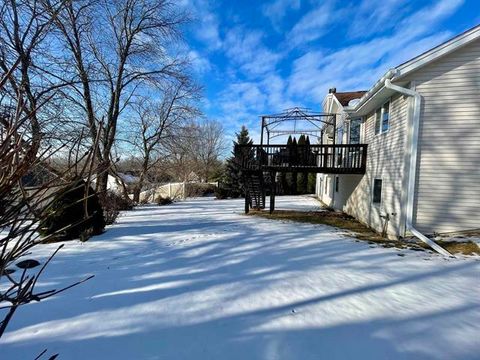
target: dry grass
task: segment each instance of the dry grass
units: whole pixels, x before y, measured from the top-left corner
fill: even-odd
[[[429,250],[428,246],[422,242],[399,240],[391,240],[384,237],[362,224],[354,218],[344,213],[329,211],[316,211],[308,212],[280,210],[276,210],[272,215],[267,211],[251,211],[249,215],[262,217],[267,219],[293,221],[297,222],[328,225],[342,229],[347,231],[360,240],[367,241],[371,244],[376,244],[385,247],[392,247],[420,251]],[[459,253],[470,255],[480,255],[480,249],[474,242],[459,242],[437,241],[438,244],[443,247],[452,254]]]
[[[475,243],[471,241],[460,242],[454,241],[447,241],[441,240],[435,242],[452,254],[458,254],[458,253],[466,255],[475,256],[480,256],[480,247]]]

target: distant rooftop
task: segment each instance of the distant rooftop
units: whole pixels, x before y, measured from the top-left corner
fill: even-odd
[[[332,91],[333,95],[335,96],[342,106],[348,106],[349,102],[352,100],[356,99],[360,99],[367,91],[360,91],[344,92],[340,92]]]

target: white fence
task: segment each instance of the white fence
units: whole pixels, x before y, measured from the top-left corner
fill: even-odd
[[[176,182],[174,183],[169,183],[160,185],[148,190],[141,192],[140,197],[140,202],[154,202],[160,197],[164,198],[179,199],[184,199],[189,196],[188,191],[189,187],[197,185],[201,186],[207,184],[213,185],[218,188],[218,182],[201,183],[199,182]]]

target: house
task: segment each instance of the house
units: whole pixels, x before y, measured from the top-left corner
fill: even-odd
[[[107,189],[119,194],[123,192],[124,186],[127,192],[139,181],[138,177],[129,173],[118,173],[114,175],[108,174],[107,183]],[[96,176],[95,173],[92,177],[92,182],[96,184]]]
[[[350,144],[354,143],[369,144],[365,174],[318,174],[316,192],[320,200],[335,209],[344,211],[374,229],[391,237],[402,237],[412,234],[419,237],[423,234],[457,232],[480,228],[480,26],[476,26],[446,42],[388,71],[366,92],[352,92],[344,93],[331,89],[323,103],[324,112],[336,114],[337,121],[335,126],[337,143]],[[328,133],[332,131],[331,125],[326,125],[324,143],[328,143]]]

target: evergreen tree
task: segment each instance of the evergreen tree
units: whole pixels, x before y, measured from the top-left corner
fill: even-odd
[[[295,166],[298,162],[297,145],[297,141],[295,137],[289,137],[287,144],[288,160],[290,165]],[[290,172],[286,174],[286,178],[287,192],[289,194],[297,194],[297,173],[295,170],[294,172]]]
[[[298,157],[297,164],[303,166],[307,166],[307,153],[305,150],[306,140],[305,135],[302,134],[299,138],[298,143],[298,152],[297,150]],[[308,172],[302,172],[298,174],[297,183],[297,190],[299,194],[304,194],[307,192]]]
[[[63,241],[81,238],[86,241],[90,236],[101,234],[105,226],[105,220],[103,210],[100,204],[99,197],[92,187],[88,186],[83,179],[78,179],[65,187],[59,190],[56,194],[53,200],[44,211],[43,217],[40,224],[40,235],[45,236],[55,234],[55,240],[59,240]]]
[[[316,174],[314,173],[305,173],[303,185],[301,185],[305,188],[305,193],[310,194],[315,193]],[[308,136],[307,136],[305,141],[306,163],[309,166],[315,166],[315,158],[312,153],[310,149],[310,140]],[[313,188],[312,186],[313,183]]]
[[[313,194],[315,193],[316,185],[316,174],[314,173],[310,173],[309,172],[308,177],[307,194]]]
[[[243,176],[240,164],[241,160],[245,158],[253,158],[254,154],[252,148],[237,148],[236,145],[252,145],[253,141],[249,136],[248,129],[243,125],[240,132],[236,133],[236,139],[234,142],[234,147],[232,153],[233,156],[226,161],[225,173],[222,179],[222,186],[230,193],[229,196],[234,197],[241,196],[244,192]]]

